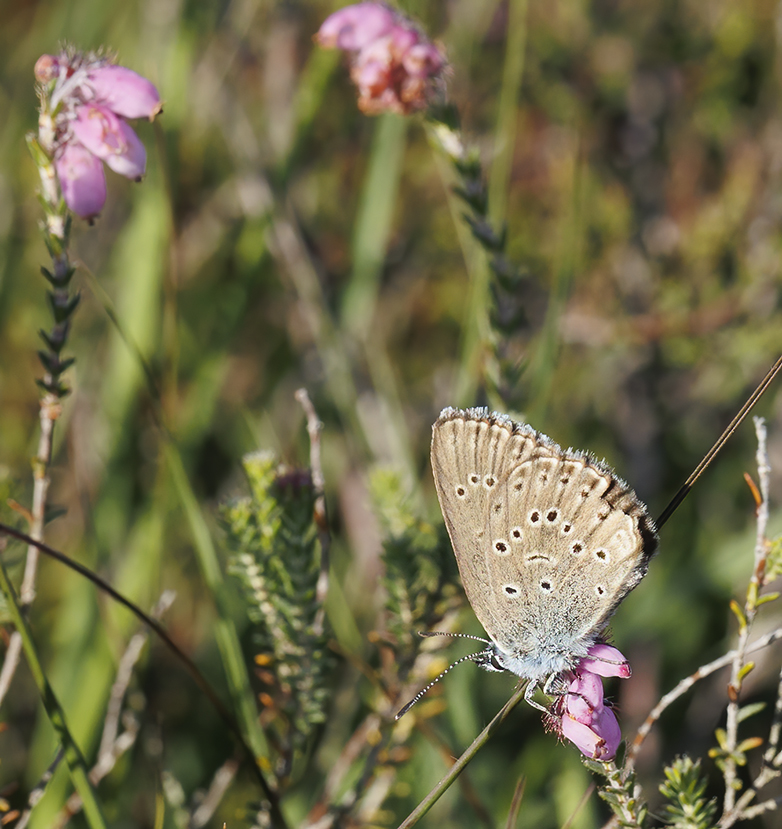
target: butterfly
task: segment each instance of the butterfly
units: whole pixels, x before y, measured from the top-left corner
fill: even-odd
[[[462,410],[446,408],[433,426],[431,457],[435,485],[467,598],[491,640],[486,649],[471,658],[487,670],[509,671],[529,681],[524,697],[538,709],[531,696],[538,686],[550,695],[559,677],[575,667],[597,641],[621,600],[642,580],[659,543],[654,521],[633,490],[604,463],[584,452],[561,449],[554,441],[527,425],[481,408]]]

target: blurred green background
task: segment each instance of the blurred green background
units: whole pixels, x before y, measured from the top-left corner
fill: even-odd
[[[0,489],[25,505],[31,500],[30,460],[37,445],[37,331],[48,324],[35,171],[23,138],[36,127],[34,60],[64,44],[116,50],[121,62],[155,81],[166,104],[156,124],[136,124],[149,152],[147,179],[140,186],[109,173],[108,205],[94,228],[76,221],[72,247],[82,299],[68,349],[77,359],[56,437],[51,503],[68,511],[48,527],[48,541],[99,572],[145,608],[167,587],[178,592],[165,624],[221,691],[226,687],[213,635],[216,609],[196,567],[193,537],[168,467],[137,352],[149,362],[192,486],[211,526],[219,500],[240,488],[239,461],[244,452],[269,447],[290,463],[307,464],[306,424],[293,393],[305,385],[323,421],[324,466],[333,540],[331,622],[341,650],[374,664],[379,657],[367,634],[381,625],[380,532],[368,498],[367,473],[378,464],[396,466],[425,514],[441,523],[427,462],[430,427],[442,406],[487,403],[480,367],[462,363],[463,334],[476,314],[468,291],[476,257],[447,164],[430,149],[419,120],[362,116],[340,56],[314,47],[312,36],[337,3],[274,0],[2,2],[0,13]],[[773,2],[552,1],[412,0],[402,6],[445,46],[451,65],[448,91],[487,167],[493,216],[508,223],[508,255],[525,269],[515,298],[527,315],[498,346],[525,369],[502,406],[563,444],[591,450],[616,468],[657,516],[781,351],[782,49],[779,7]],[[612,688],[625,732],[631,734],[664,690],[727,648],[734,628],[727,606],[751,575],[754,505],[741,474],[754,471],[755,433],[746,423],[666,527],[648,578],[615,615],[614,640],[634,664],[634,678]],[[234,749],[223,725],[169,653],[154,642],[132,686],[144,703],[142,736],[99,790],[112,826],[152,826],[164,769],[192,794]],[[31,619],[50,677],[87,755],[93,751],[115,665],[136,622],[72,573],[44,560]],[[538,713],[522,706],[466,773],[474,796],[455,786],[427,820],[450,826],[502,825],[519,775],[528,778],[518,825],[558,827],[571,817],[590,781],[574,750],[543,731]],[[468,664],[442,683],[446,709],[410,740],[411,754],[372,825],[397,824],[446,770],[438,739],[456,757],[511,693],[513,677],[484,674]],[[0,794],[19,808],[53,757],[52,735],[24,666],[0,712]],[[370,703],[371,688],[345,658],[336,665],[330,716],[286,805],[295,826],[316,801],[325,774]],[[673,707],[647,746],[640,772],[652,798],[662,765],[680,751],[703,756],[724,716],[726,675],[721,673]],[[757,409],[769,419],[775,502],[782,496],[782,414],[778,383]],[[212,822],[248,826],[245,808],[255,791],[242,773]],[[779,652],[762,655],[746,689],[747,699],[772,699]],[[32,824],[47,827],[70,786],[61,768]],[[570,826],[598,826],[606,813],[594,795]],[[4,555],[18,575],[23,551],[14,545]],[[104,306],[113,307],[126,337],[110,321]],[[480,633],[468,608],[463,629]],[[466,371],[470,398],[456,397]],[[760,624],[775,625],[773,604]]]

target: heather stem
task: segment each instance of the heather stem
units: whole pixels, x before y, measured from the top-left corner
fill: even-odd
[[[488,197],[480,156],[476,148],[467,144],[458,123],[456,110],[449,107],[431,107],[426,124],[430,144],[449,162],[456,182],[452,192],[460,199],[461,216],[476,243],[465,250],[471,282],[461,362],[461,376],[457,379],[456,402],[474,400],[479,386],[485,391],[491,406],[502,409],[517,386],[518,367],[508,363],[502,353],[502,346],[519,326],[521,318],[517,295],[522,271],[506,257],[506,230],[503,224],[493,221],[490,215]]]
[[[324,629],[325,615],[325,604],[328,593],[331,539],[324,491],[325,483],[321,462],[320,432],[323,424],[319,419],[306,389],[302,388],[295,393],[295,397],[305,411],[310,442],[310,466],[314,491],[316,496],[314,507],[314,520],[317,527],[321,554],[320,573],[316,588],[316,598],[319,608],[312,627],[317,635],[321,635]]]
[[[655,723],[659,720],[663,712],[674,702],[682,696],[699,681],[730,664],[737,656],[737,651],[731,651],[709,663],[702,666],[690,675],[679,682],[671,691],[664,695],[651,711],[639,729],[633,742],[628,748],[625,768],[629,770],[633,768],[639,751]],[[782,628],[778,628],[762,637],[747,648],[746,653],[752,653],[765,648],[771,644],[782,639]],[[782,701],[782,680],[781,678],[779,696]],[[782,718],[782,702],[779,713]]]
[[[44,520],[47,497],[50,481],[48,470],[51,457],[52,441],[55,421],[59,415],[61,408],[56,397],[46,392],[40,403],[40,422],[41,430],[37,455],[33,461],[34,487],[30,529],[30,536],[37,540],[44,540]],[[20,594],[20,600],[23,606],[31,604],[35,596],[35,583],[39,553],[36,547],[30,546],[28,550],[24,574]]]
[[[43,392],[40,404],[40,417],[41,431],[37,453],[33,463],[34,487],[30,526],[30,536],[37,540],[43,540],[47,497],[50,480],[48,472],[51,459],[54,425],[61,412],[60,400],[68,393],[68,388],[60,380],[62,373],[72,364],[72,360],[61,359],[60,354],[67,341],[72,316],[78,304],[78,297],[70,297],[69,285],[73,270],[68,256],[69,226],[67,209],[61,196],[53,159],[54,125],[46,86],[40,89],[41,106],[38,137],[28,136],[28,145],[39,172],[41,202],[44,209],[44,239],[52,259],[51,270],[41,269],[51,286],[48,297],[54,324],[49,332],[40,331],[40,335],[46,347],[38,353],[44,369],[44,378],[37,381]],[[20,596],[23,607],[34,601],[38,553],[36,547],[29,547]]]
[[[599,796],[609,804],[614,814],[614,824],[617,820],[620,826],[637,829],[641,829],[644,825],[647,814],[647,807],[642,797],[642,791],[636,780],[635,773],[631,770],[617,767],[614,761],[604,762],[581,758],[585,765],[594,772],[603,775],[607,781],[605,785],[598,787]]]
[[[28,516],[30,538],[43,542],[47,499],[50,480],[49,473],[55,423],[61,413],[61,400],[70,390],[61,380],[61,375],[73,364],[73,359],[61,359],[61,352],[67,342],[72,316],[78,305],[79,297],[70,295],[69,285],[73,272],[68,253],[70,222],[67,208],[62,198],[54,164],[54,146],[55,130],[49,86],[41,85],[38,89],[40,107],[38,135],[28,134],[27,144],[39,173],[40,187],[40,200],[44,210],[43,236],[51,257],[51,270],[42,267],[42,273],[52,287],[47,296],[54,323],[49,332],[39,331],[45,347],[37,353],[44,368],[44,377],[36,381],[43,391],[40,403],[40,435],[37,453],[32,462],[34,485],[31,511]],[[35,546],[29,545],[19,599],[23,610],[34,601],[39,552]],[[21,640],[17,631],[11,637],[0,674],[0,703],[9,688],[21,655]]]
[[[754,567],[748,588],[743,612],[734,608],[734,612],[739,620],[738,644],[732,665],[731,678],[728,686],[729,704],[727,709],[724,778],[725,784],[724,813],[728,814],[733,810],[736,802],[736,751],[738,744],[739,702],[742,681],[750,670],[745,661],[751,627],[757,612],[759,592],[764,583],[765,567],[768,549],[766,538],[766,529],[768,518],[768,500],[770,467],[766,445],[766,429],[763,419],[756,417],[754,421],[758,442],[757,457],[760,499],[757,508],[757,526]]]

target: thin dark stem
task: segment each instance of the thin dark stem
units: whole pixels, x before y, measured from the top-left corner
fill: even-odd
[[[726,442],[750,412],[757,401],[782,369],[782,357],[781,355],[719,438],[663,511],[657,521],[657,527],[661,528],[667,521],[689,493],[694,483],[711,463]]]
[[[508,818],[506,822],[506,829],[513,829],[516,825],[526,786],[526,777],[522,776],[518,780],[510,806]],[[591,789],[587,791],[591,794]]]
[[[221,718],[242,747],[247,756],[252,760],[250,764],[260,786],[269,802],[272,825],[278,829],[285,829],[287,824],[280,809],[278,793],[270,787],[256,761],[255,756],[245,739],[233,717],[194,662],[188,657],[170,637],[161,625],[95,573],[57,550],[0,521],[0,532],[28,544],[36,546],[39,551],[58,561],[91,581],[117,602],[126,608],[156,633],[184,665],[200,689],[205,693]]]

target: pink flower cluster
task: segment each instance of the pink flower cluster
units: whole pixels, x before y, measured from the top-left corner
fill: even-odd
[[[324,47],[341,49],[351,53],[351,76],[359,91],[359,106],[366,114],[379,114],[383,112],[406,114],[426,108],[436,95],[446,64],[444,55],[408,20],[387,6],[373,2],[364,2],[344,7],[325,20],[316,36],[317,42]]]
[[[57,55],[42,55],[35,64],[35,76],[40,83],[50,88],[48,108],[53,117],[54,133],[49,150],[53,153],[57,175],[67,207],[81,217],[90,220],[99,214],[106,200],[106,184],[103,163],[127,178],[138,180],[145,173],[146,161],[145,148],[125,119],[147,118],[152,121],[162,106],[158,91],[151,82],[129,69],[111,63],[107,58],[64,51]]]
[[[572,675],[566,693],[559,698],[552,711],[552,727],[565,738],[574,743],[583,754],[595,760],[609,761],[615,757],[621,738],[620,726],[613,711],[605,705],[601,677],[614,676],[626,678],[632,674],[626,658],[614,647],[604,644],[598,644],[590,648],[588,657],[581,660]]]

